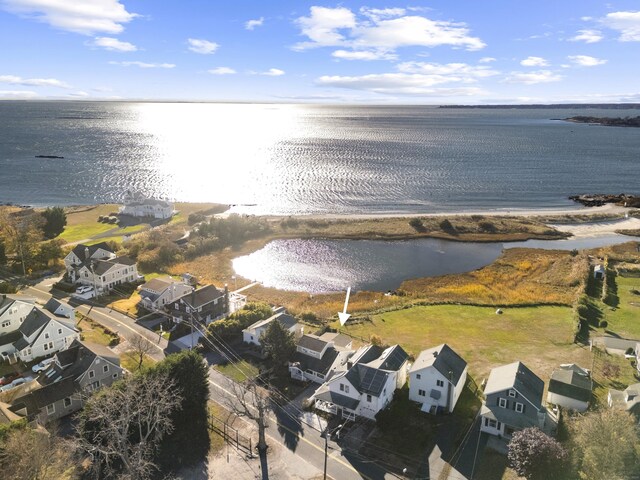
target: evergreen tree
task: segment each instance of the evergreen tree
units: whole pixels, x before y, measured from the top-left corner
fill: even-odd
[[[261,339],[261,344],[266,355],[272,361],[273,370],[276,377],[281,377],[287,373],[287,364],[295,351],[295,344],[293,334],[289,332],[277,320],[270,323]]]
[[[55,238],[63,232],[67,222],[66,214],[62,207],[51,207],[42,212],[42,215],[45,220],[43,227],[43,231],[45,238],[50,239]]]

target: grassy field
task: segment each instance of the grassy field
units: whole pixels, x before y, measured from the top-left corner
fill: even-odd
[[[137,355],[134,354],[134,352],[124,352],[120,358],[121,366],[131,372],[134,372],[138,370],[139,361]],[[152,366],[156,363],[154,359],[146,355],[144,355],[141,368],[144,369]]]
[[[86,317],[78,322],[77,326],[81,331],[81,336],[83,341],[100,345],[107,346],[118,336],[114,333],[110,332],[109,330],[88,318]]]
[[[243,382],[248,379],[254,378],[259,374],[257,367],[245,361],[242,361],[237,363],[231,363],[224,365],[215,365],[214,368],[224,375],[237,382]]]
[[[558,364],[574,362],[584,365],[590,365],[588,348],[573,344],[571,309],[566,307],[547,306],[518,308],[505,308],[503,315],[496,315],[495,308],[455,305],[436,305],[409,308],[371,316],[369,321],[358,324],[348,324],[342,329],[347,333],[367,338],[374,334],[379,336],[387,344],[400,344],[411,354],[415,356],[422,350],[446,342],[468,362],[471,375],[480,382],[487,377],[491,368],[520,360],[546,381]]]
[[[495,305],[526,304],[560,304],[571,305],[575,299],[580,283],[588,274],[589,265],[586,255],[573,255],[569,252],[552,250],[515,248],[506,250],[495,262],[483,268],[467,273],[409,280],[403,282],[400,289],[415,297],[425,298],[434,303],[450,302]]]
[[[607,330],[614,332],[622,337],[636,339],[640,339],[640,277],[626,277],[618,274],[615,278],[618,302],[614,310],[604,306],[604,319],[608,322]]]

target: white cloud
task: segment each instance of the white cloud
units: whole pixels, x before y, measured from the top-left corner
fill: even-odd
[[[412,46],[432,47],[444,45],[471,50],[478,50],[486,46],[479,38],[471,36],[465,24],[445,21],[435,21],[423,16],[407,15],[404,9],[362,9],[360,19],[349,9],[344,7],[330,8],[313,6],[310,10],[310,16],[297,18],[296,23],[304,36],[308,37],[309,41],[298,43],[293,48],[298,51],[316,47],[336,46],[361,51],[378,51],[393,52],[396,48]]]
[[[260,17],[259,19],[254,19],[250,20],[245,23],[245,29],[249,30],[253,30],[257,27],[262,26],[264,22],[264,17]]]
[[[197,39],[189,38],[188,41],[189,46],[189,50],[201,54],[213,54],[219,48],[219,44],[207,40],[201,39]]]
[[[216,68],[208,70],[208,73],[215,75],[227,75],[234,74],[238,73],[233,69],[228,67],[216,67]]]
[[[69,88],[71,87],[64,82],[53,78],[23,78],[18,76],[10,75],[0,75],[0,83],[4,83],[14,85],[29,86],[46,87]]]
[[[572,62],[577,65],[587,67],[602,65],[608,62],[606,59],[599,59],[591,56],[583,55],[575,55],[566,57]]]
[[[484,93],[481,89],[474,87],[433,88],[437,85],[448,82],[448,80],[434,76],[428,75],[397,73],[386,73],[382,74],[372,74],[360,76],[323,76],[316,80],[319,85],[359,90],[363,90],[381,94],[394,94],[426,96],[477,95]]]
[[[614,30],[616,30],[621,33],[619,40],[624,42],[633,41],[640,41],[640,11],[621,11],[607,14],[605,18],[602,21],[605,25]]]
[[[128,42],[121,41],[115,38],[107,37],[96,37],[93,41],[89,43],[90,45],[102,48],[113,51],[128,52],[137,51],[137,47],[134,45]]]
[[[396,66],[398,72],[391,73],[371,74],[356,76],[332,76],[326,75],[319,78],[316,83],[323,86],[327,86],[367,91],[380,94],[393,94],[427,96],[471,95],[479,95],[484,91],[477,87],[457,86],[461,84],[476,83],[480,79],[500,74],[486,65],[472,65],[461,63],[452,63],[446,64],[419,62],[404,62]],[[448,84],[458,84],[455,86],[443,86]]]
[[[123,25],[131,21],[136,15],[127,11],[124,5],[117,0],[0,0],[0,8],[15,14],[41,22],[62,30],[88,35],[99,33],[117,34],[123,31]]]
[[[258,73],[261,75],[268,76],[281,76],[285,74],[285,71],[275,68],[270,68],[269,70],[262,72]]]
[[[499,72],[487,66],[475,66],[462,63],[454,63],[444,64],[417,62],[405,62],[397,65],[397,69],[403,73],[412,73],[433,76],[443,77],[448,82],[458,82],[469,83],[477,81],[478,78],[485,78],[499,74]]]
[[[339,59],[348,60],[363,60],[367,61],[374,60],[395,60],[397,57],[397,55],[384,51],[370,51],[362,50],[358,51],[348,50],[337,50],[332,52],[332,56]]]
[[[548,66],[549,64],[547,60],[541,57],[530,56],[520,62],[521,66],[534,67],[539,67]]]
[[[562,80],[563,76],[554,73],[548,70],[539,70],[541,71],[527,72],[512,72],[505,78],[504,82],[507,83],[521,84],[530,85],[542,83],[549,83]]]
[[[149,63],[138,61],[120,61],[122,62],[114,61],[110,61],[109,64],[123,66],[127,67],[132,66],[136,66],[142,68],[156,68],[171,69],[175,67],[175,64],[165,63]]]
[[[478,60],[479,63],[488,63],[495,62],[496,60],[496,58],[492,57],[484,57]]]
[[[0,98],[9,99],[30,99],[37,98],[40,96],[36,92],[32,91],[6,91],[0,90]]]
[[[599,30],[586,30],[579,30],[577,35],[576,35],[568,40],[573,41],[583,41],[586,43],[596,43],[600,41],[604,38],[602,34]]]

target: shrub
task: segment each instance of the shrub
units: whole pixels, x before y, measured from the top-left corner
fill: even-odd
[[[608,322],[605,320],[601,320],[599,323],[599,327],[602,328],[607,328],[608,326]]]
[[[493,223],[487,221],[483,221],[478,224],[480,229],[484,232],[490,233],[494,233],[498,230],[497,229]]]
[[[6,281],[4,282],[0,282],[0,293],[3,294],[12,294],[17,293],[18,289],[17,290],[17,286],[10,282]]]
[[[444,231],[450,233],[454,233],[456,230],[452,223],[447,219],[443,219],[439,224],[439,227]]]
[[[569,462],[569,455],[562,445],[534,426],[514,433],[508,447],[508,458],[510,466],[515,470],[517,474],[529,480],[558,479],[564,478],[564,474]]]
[[[424,231],[425,229],[424,225],[422,220],[418,218],[413,218],[409,221],[409,225],[417,231],[420,232]]]

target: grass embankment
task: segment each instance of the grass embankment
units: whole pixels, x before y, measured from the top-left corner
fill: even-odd
[[[585,255],[574,255],[570,252],[549,250],[516,248],[506,250],[495,262],[483,268],[466,273],[408,280],[401,285],[402,290],[415,297],[428,299],[432,303],[445,303],[449,302],[494,305],[533,304],[558,304],[571,305],[575,299],[580,282],[588,275],[589,262]]]
[[[239,383],[255,378],[259,372],[257,367],[243,360],[239,362],[230,363],[223,365],[215,365],[214,368],[224,375]]]
[[[559,364],[575,362],[588,365],[589,349],[573,344],[573,333],[572,310],[567,307],[550,306],[511,308],[504,308],[502,315],[496,315],[496,308],[459,305],[432,305],[415,307],[374,315],[367,321],[355,324],[348,323],[342,330],[349,334],[367,339],[374,334],[379,336],[385,344],[401,344],[410,354],[417,356],[421,350],[444,343],[449,345],[468,362],[471,375],[479,381],[487,377],[491,368],[519,360],[523,362],[544,379],[548,379],[553,369]]]
[[[76,326],[81,331],[81,339],[86,342],[105,346],[109,346],[118,340],[118,335],[87,317],[80,316],[80,318]]]

